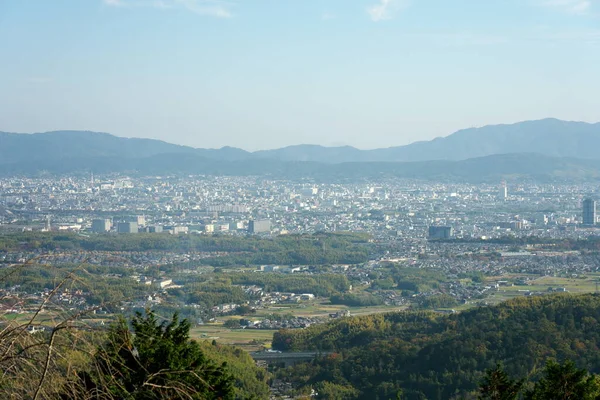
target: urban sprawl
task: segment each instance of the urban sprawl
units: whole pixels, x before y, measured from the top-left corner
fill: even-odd
[[[496,182],[491,184],[441,183],[388,179],[376,182],[340,183],[269,180],[264,178],[191,176],[173,177],[82,176],[55,178],[0,178],[0,233],[3,238],[36,235],[42,241],[51,236],[53,246],[30,246],[25,243],[0,248],[1,268],[85,265],[100,268],[98,277],[109,282],[126,281],[137,288],[131,296],[109,302],[84,287],[65,287],[53,294],[51,286],[41,287],[20,283],[0,288],[1,306],[7,312],[22,313],[36,309],[51,296],[54,304],[66,305],[73,310],[92,310],[95,316],[150,307],[170,306],[194,318],[199,325],[235,315],[245,316],[228,326],[235,328],[260,329],[301,328],[375,307],[379,311],[419,307],[454,313],[456,308],[495,303],[509,297],[538,295],[558,291],[596,291],[599,260],[595,254],[572,244],[590,240],[597,236],[595,192],[581,185]],[[284,237],[334,237],[345,232],[363,234],[367,257],[359,262],[289,263],[278,261],[256,264],[218,261],[242,253],[236,249],[130,249],[84,248],[55,245],[61,240],[72,241],[107,237],[118,242],[137,237],[174,237],[233,238],[271,241]],[[345,281],[333,290],[291,291],[285,287],[307,287],[310,277],[316,282],[340,275]],[[300,311],[319,305],[311,315]],[[304,279],[292,284],[291,276]],[[325,304],[341,306],[330,310]]]

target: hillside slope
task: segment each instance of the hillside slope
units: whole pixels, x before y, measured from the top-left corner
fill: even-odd
[[[349,318],[326,325],[314,326],[302,331],[283,330],[274,335],[273,348],[281,350],[321,350],[335,353],[310,365],[299,365],[279,373],[299,385],[314,385],[320,382],[329,382],[358,390],[360,399],[393,398],[402,389],[407,399],[450,399],[471,394],[475,391],[484,371],[502,361],[510,373],[516,376],[536,376],[547,358],[570,359],[593,372],[600,371],[600,294],[588,294],[578,296],[566,295],[520,298],[492,307],[484,307],[449,316],[409,312]]]

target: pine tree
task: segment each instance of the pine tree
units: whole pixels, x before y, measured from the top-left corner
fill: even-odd
[[[153,312],[147,311],[145,316],[137,312],[131,322],[133,333],[128,329],[126,321],[122,319],[110,329],[108,340],[96,354],[97,370],[91,377],[93,389],[87,382],[88,390],[110,394],[109,398],[118,398],[136,400],[187,399],[218,400],[232,400],[234,396],[233,379],[226,370],[226,365],[218,366],[208,360],[197,343],[189,338],[190,323],[186,320],[180,321],[176,313],[170,321],[160,323]]]
[[[600,398],[600,383],[597,376],[589,374],[585,369],[578,369],[572,361],[567,361],[562,364],[552,361],[548,361],[546,365],[543,378],[536,383],[533,389],[526,394],[525,398],[528,400],[594,400]]]
[[[486,373],[480,385],[480,391],[479,400],[513,400],[517,399],[524,384],[523,380],[515,381],[509,377],[500,364],[497,364],[495,368],[486,371]]]

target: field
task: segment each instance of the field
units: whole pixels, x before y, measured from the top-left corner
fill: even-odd
[[[232,329],[224,328],[220,322],[213,324],[207,324],[192,328],[190,333],[192,338],[200,340],[215,340],[221,343],[235,345],[249,351],[254,351],[258,350],[262,347],[270,347],[272,337],[275,330],[260,330]]]

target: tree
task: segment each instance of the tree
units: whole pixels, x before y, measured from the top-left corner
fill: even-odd
[[[528,400],[593,400],[600,397],[600,383],[597,376],[589,374],[585,369],[578,369],[572,361],[567,361],[562,364],[552,361],[547,361],[543,377],[535,385],[533,389],[526,394],[525,398]]]
[[[486,371],[486,373],[480,385],[480,391],[479,400],[516,400],[524,384],[523,380],[515,381],[508,376],[504,370],[501,364],[497,364],[495,368]]]
[[[231,320],[226,320],[223,325],[223,326],[227,328],[234,329],[240,328],[240,321],[235,319],[229,319]]]
[[[344,385],[333,383],[327,381],[323,381],[318,383],[315,388],[317,393],[317,399],[336,400],[345,400],[354,399],[358,397],[360,393],[356,389],[349,385]]]
[[[255,314],[256,312],[256,310],[251,307],[247,305],[242,305],[236,308],[236,314],[241,315]]]
[[[89,391],[100,393],[109,393],[112,398],[139,400],[181,399],[230,400],[234,398],[233,379],[226,370],[226,365],[217,366],[205,357],[198,343],[189,339],[190,323],[185,319],[180,321],[177,313],[173,315],[171,321],[159,323],[155,314],[151,311],[146,311],[146,316],[136,313],[131,322],[133,333],[128,329],[126,321],[121,318],[110,330],[107,342],[98,351],[95,357],[98,367],[95,373],[86,379]]]

